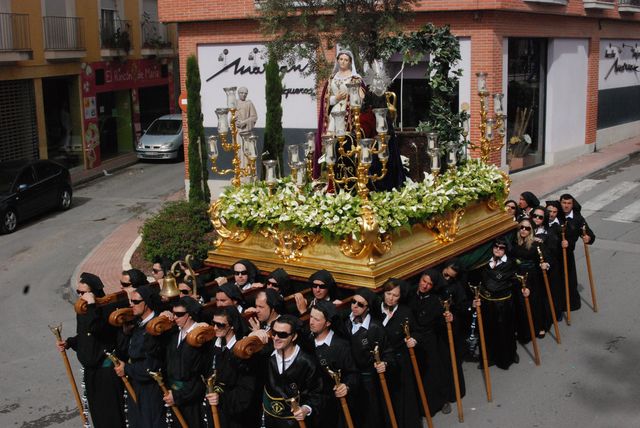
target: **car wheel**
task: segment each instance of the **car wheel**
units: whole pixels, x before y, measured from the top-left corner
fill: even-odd
[[[63,210],[67,210],[71,207],[72,201],[72,193],[70,189],[68,188],[63,188],[61,192],[60,193],[58,205],[59,205],[59,209]]]
[[[0,229],[2,233],[11,233],[15,231],[17,227],[18,221],[17,214],[13,208],[9,208],[2,214],[2,222],[0,225]]]

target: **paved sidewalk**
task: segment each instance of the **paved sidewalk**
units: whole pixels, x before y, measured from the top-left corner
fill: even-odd
[[[522,192],[529,190],[541,197],[568,186],[595,172],[627,159],[632,154],[640,151],[640,137],[631,139],[606,147],[599,151],[581,156],[567,163],[550,166],[544,166],[512,174],[511,198],[517,200]],[[139,243],[139,238],[137,231],[143,223],[143,219],[135,217],[119,227],[93,250],[78,267],[72,277],[72,284],[76,283],[80,273],[87,271],[99,275],[105,284],[105,293],[111,293],[120,290],[119,282],[121,271],[129,266],[129,262],[131,255]],[[168,197],[167,200],[176,200],[184,198],[184,190]]]

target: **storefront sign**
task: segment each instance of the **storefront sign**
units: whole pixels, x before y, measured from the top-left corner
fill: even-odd
[[[226,107],[226,98],[223,87],[245,87],[249,90],[247,99],[253,102],[258,115],[257,128],[263,128],[265,124],[266,109],[265,92],[265,77],[266,49],[263,45],[249,44],[232,44],[227,45],[204,45],[198,47],[198,60],[202,82],[201,95],[205,127],[217,127],[216,108]],[[315,76],[304,76],[309,66],[307,60],[301,60],[292,65],[281,64],[280,70],[283,74],[283,95],[282,99],[283,119],[283,128],[313,128],[317,127]]]
[[[604,90],[613,89],[640,85],[640,58],[634,57],[634,50],[636,45],[640,44],[640,40],[602,39],[600,43],[599,80],[598,90]]]
[[[604,78],[606,80],[610,76],[612,72],[618,73],[629,72],[638,73],[640,66],[636,64],[633,64],[625,62],[620,62],[618,57],[616,58]]]

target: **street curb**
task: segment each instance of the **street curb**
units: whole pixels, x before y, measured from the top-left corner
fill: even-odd
[[[90,251],[86,255],[81,262],[77,265],[72,274],[71,279],[70,287],[73,288],[78,283],[79,279],[80,271],[86,263],[93,255],[102,245],[106,240],[110,238],[113,232],[111,232],[106,236]],[[121,226],[117,226],[116,229],[120,227]]]
[[[128,270],[132,268],[130,262],[134,252],[139,246],[142,240],[142,236],[138,235],[137,237],[126,252],[125,253],[123,257],[122,264],[122,270]]]

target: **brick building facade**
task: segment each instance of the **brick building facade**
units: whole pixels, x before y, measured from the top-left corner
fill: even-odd
[[[632,0],[444,0],[416,2],[414,15],[406,30],[415,30],[429,22],[438,25],[449,25],[461,44],[463,76],[459,88],[459,106],[469,104],[471,113],[471,140],[477,142],[480,104],[476,89],[476,72],[488,72],[488,87],[491,92],[503,92],[508,110],[506,140],[518,142],[495,155],[494,161],[515,171],[544,164],[553,164],[640,134],[640,72],[640,1]],[[158,0],[161,21],[179,23],[180,86],[184,92],[186,57],[197,53],[200,62],[215,61],[216,52],[265,43],[258,29],[257,1],[249,0],[230,2],[195,0]],[[312,107],[308,112],[287,111],[285,106],[284,116],[316,114]],[[290,131],[287,135],[297,141],[299,133],[308,129],[303,127],[296,132]],[[212,127],[215,119],[208,119],[205,110],[205,127]],[[409,72],[405,79],[417,78]],[[208,86],[203,75],[203,91]],[[254,103],[265,102],[254,96]]]

